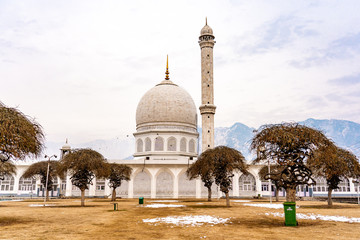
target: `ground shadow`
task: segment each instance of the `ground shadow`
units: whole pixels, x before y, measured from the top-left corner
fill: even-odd
[[[12,225],[17,224],[27,223],[33,221],[30,219],[15,217],[0,217],[0,227]]]

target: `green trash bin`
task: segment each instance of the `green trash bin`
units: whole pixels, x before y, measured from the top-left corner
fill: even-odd
[[[139,197],[139,204],[143,204],[144,202],[144,198],[143,197]]]
[[[296,215],[296,203],[294,202],[284,202],[283,205],[284,205],[285,221],[285,226],[297,226]]]

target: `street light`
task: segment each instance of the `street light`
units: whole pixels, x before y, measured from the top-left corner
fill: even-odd
[[[48,186],[49,170],[50,160],[52,157],[57,158],[57,156],[55,155],[50,156],[46,155],[43,157],[48,158],[47,173],[46,181],[44,198],[44,205],[45,207],[46,199],[46,195],[48,194],[46,194],[48,190],[47,191]]]
[[[270,199],[270,204],[272,204],[272,193],[271,184],[271,180],[269,177],[268,182],[268,188]],[[260,146],[259,148],[260,154],[263,154],[265,151],[266,150],[264,146]],[[268,173],[270,177],[270,160],[268,157]]]
[[[353,180],[353,182],[355,185],[356,187],[357,185],[357,192],[358,204],[360,204],[359,191],[360,184],[358,183],[360,183],[359,180]]]

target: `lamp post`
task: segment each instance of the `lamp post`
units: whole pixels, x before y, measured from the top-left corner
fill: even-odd
[[[270,200],[270,204],[272,204],[272,194],[271,183],[271,179],[270,178],[268,179],[269,183],[269,188]],[[270,159],[268,159],[268,173],[270,177]]]
[[[50,160],[52,157],[57,158],[57,156],[55,155],[50,156],[46,155],[43,157],[48,158],[47,171],[46,181],[44,198],[44,206],[45,206],[47,194],[48,190],[47,191],[48,185],[49,172]]]
[[[360,204],[359,191],[359,187],[360,185],[359,182],[360,184],[359,180],[353,180],[354,185],[358,188],[356,188],[357,190],[357,194],[358,204]]]
[[[272,193],[271,184],[271,180],[269,177],[268,182],[268,188],[270,200],[270,204],[272,204]],[[261,155],[262,154],[266,151],[264,150],[266,150],[264,146],[260,146],[259,150]],[[270,160],[268,157],[268,173],[270,177]]]

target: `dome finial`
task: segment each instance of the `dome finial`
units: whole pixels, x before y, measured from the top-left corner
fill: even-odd
[[[207,16],[206,18],[206,26],[207,24]]]
[[[165,75],[166,73],[165,80],[169,80],[170,78],[169,77],[168,64],[168,54],[167,57],[167,61],[166,66],[166,70]]]

